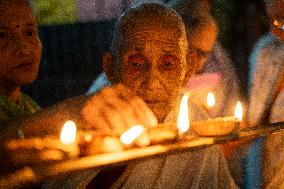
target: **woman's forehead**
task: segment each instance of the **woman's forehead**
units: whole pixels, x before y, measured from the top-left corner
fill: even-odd
[[[166,50],[172,50],[177,49],[184,48],[187,46],[182,43],[187,43],[182,38],[181,32],[171,28],[161,28],[153,26],[153,27],[149,26],[151,27],[141,27],[132,29],[131,32],[126,32],[124,35],[124,39],[125,47],[138,48],[144,48],[146,44],[147,46],[153,48],[157,47],[162,48]],[[184,35],[184,39],[186,38]]]
[[[30,7],[18,4],[11,4],[14,5],[7,9],[3,9],[5,8],[3,6],[2,8],[0,3],[0,13],[1,11],[0,18],[0,24],[6,26],[15,26],[25,24],[31,25],[35,25],[35,19],[33,15],[32,11]]]

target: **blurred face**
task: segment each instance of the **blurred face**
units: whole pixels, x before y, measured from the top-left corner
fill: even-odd
[[[272,22],[276,19],[284,19],[284,0],[274,0],[273,2],[267,3],[267,12],[270,17],[272,21]]]
[[[284,0],[275,0],[273,4],[267,8],[268,13],[271,19],[271,32],[276,36],[283,41],[284,41],[284,5]]]
[[[193,34],[188,36],[188,40],[189,48],[194,49],[195,49],[197,54],[198,60],[198,66],[199,64],[198,70],[200,70],[203,68],[204,64],[207,60],[207,59],[211,54],[216,41],[217,35],[217,29],[216,24],[212,22],[212,23],[206,25],[202,28],[197,28],[196,31],[199,31]]]
[[[134,30],[132,33],[125,36],[124,49],[122,50],[121,80],[123,83],[131,89],[146,102],[156,116],[159,122],[163,121],[165,117],[171,109],[176,100],[180,88],[182,84],[182,81],[186,71],[185,47],[180,45],[177,33],[173,29],[169,30],[162,28],[157,28],[141,27]]]
[[[277,11],[278,9],[277,13],[278,12],[277,16],[278,14],[278,18],[283,19],[284,19],[284,0],[278,0],[277,3],[276,7],[277,5]]]
[[[36,78],[38,71],[41,55],[42,46],[40,41],[38,37],[37,28],[35,21],[32,14],[31,9],[22,3],[12,3],[15,1],[11,1],[11,3],[0,3],[0,70],[0,81],[5,82],[11,83],[15,85],[22,85],[27,84],[31,82]]]

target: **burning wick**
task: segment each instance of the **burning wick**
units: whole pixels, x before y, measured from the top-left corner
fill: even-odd
[[[94,137],[90,134],[88,134],[84,136],[84,139],[86,142],[90,142],[93,138]]]
[[[132,127],[123,133],[120,137],[121,142],[126,145],[129,145],[130,144],[138,137],[144,132],[144,127],[141,125],[136,125]]]
[[[178,116],[178,131],[180,135],[188,131],[190,126],[189,117],[188,105],[189,95],[188,93],[185,93],[182,98],[180,106],[180,110]]]
[[[279,28],[283,30],[284,30],[284,24],[280,22],[279,22],[276,20],[274,20],[273,24]]]
[[[76,125],[73,121],[69,120],[70,121],[66,121],[62,129],[60,136],[60,141],[62,145],[60,148],[64,151],[67,152],[69,157],[77,157],[79,153],[79,150],[78,145],[76,139],[76,134],[77,130]]]
[[[211,92],[209,92],[207,96],[207,106],[208,108],[212,108],[215,104],[215,98],[213,93]]]
[[[243,114],[241,102],[239,101],[238,100],[236,107],[234,116],[240,123],[242,120],[243,115],[241,114]]]
[[[76,124],[72,121],[68,120],[70,121],[66,121],[62,129],[60,136],[60,140],[62,144],[66,145],[70,144],[74,142],[76,138]]]

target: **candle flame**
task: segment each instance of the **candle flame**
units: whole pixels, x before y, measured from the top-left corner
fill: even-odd
[[[144,127],[141,125],[135,125],[123,133],[120,137],[121,142],[126,145],[127,145],[131,144],[134,140],[142,134],[144,130]]]
[[[60,140],[62,144],[70,144],[74,142],[76,138],[76,124],[72,121],[68,120],[70,121],[66,121],[62,129],[60,136]]]
[[[207,106],[211,108],[215,105],[215,98],[213,93],[211,92],[209,92],[207,96]]]
[[[178,116],[178,130],[180,134],[184,133],[188,130],[190,126],[189,117],[188,105],[189,95],[188,93],[185,93],[182,98],[180,106],[180,110]]]
[[[235,111],[234,117],[238,119],[238,121],[242,121],[243,113],[242,106],[240,101],[238,101],[236,106]]]
[[[88,134],[84,136],[84,139],[86,142],[90,142],[93,138],[94,137],[90,134]]]
[[[284,30],[284,26],[283,22],[279,22],[276,20],[274,20],[273,24],[279,28],[283,30]]]

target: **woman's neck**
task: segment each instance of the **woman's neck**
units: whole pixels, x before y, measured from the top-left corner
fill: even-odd
[[[19,102],[20,96],[20,87],[19,85],[15,85],[8,82],[0,81],[0,96],[4,96],[8,98],[8,99],[17,104]]]

